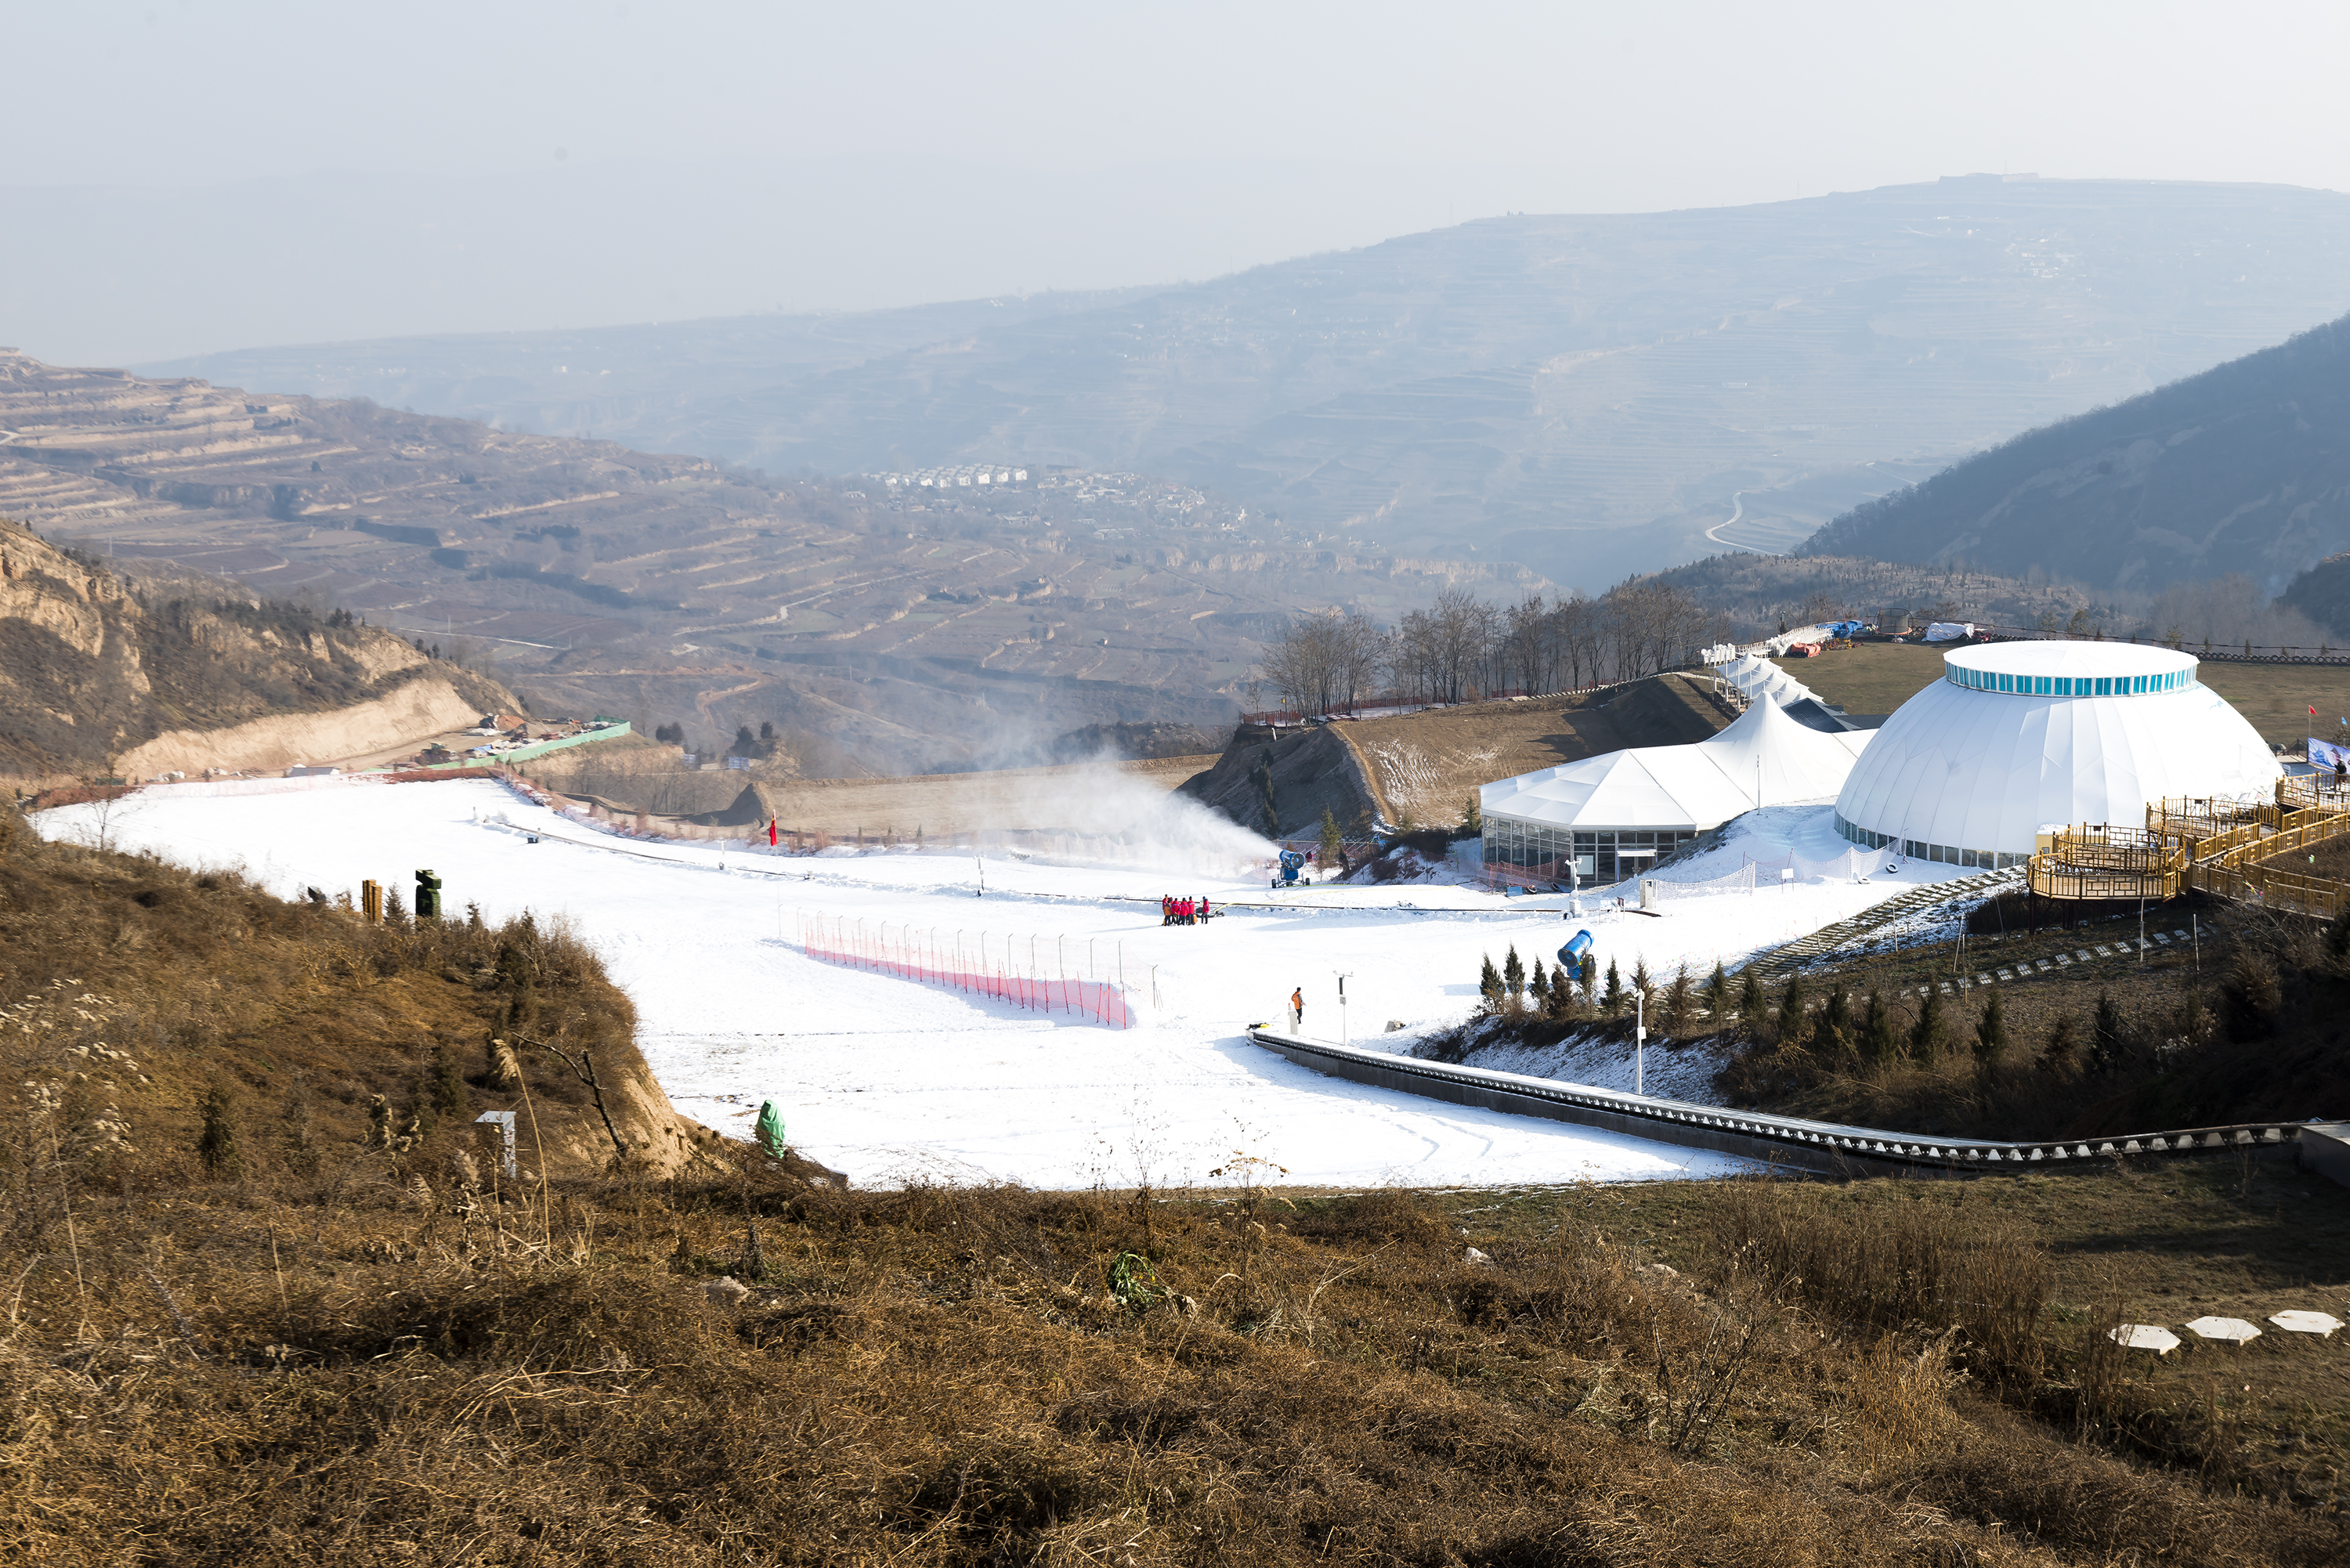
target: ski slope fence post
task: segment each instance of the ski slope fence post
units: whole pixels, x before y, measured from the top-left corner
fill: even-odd
[[[885,921],[868,928],[863,919],[821,915],[803,909],[797,915],[801,947],[810,959],[895,974],[899,977],[994,997],[1030,1010],[1087,1014],[1113,1028],[1130,1028],[1134,1018],[1121,981],[1042,975],[1035,936],[1030,936],[1030,972],[1021,974],[1014,961],[1016,935],[1006,933],[1001,959],[990,961],[985,931],[977,932],[977,959],[966,952],[963,931],[956,930],[951,955],[935,929],[900,927],[893,941]]]

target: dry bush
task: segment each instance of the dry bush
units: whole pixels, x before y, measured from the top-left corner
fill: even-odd
[[[2039,1325],[2050,1289],[2050,1266],[2035,1238],[2012,1220],[1965,1206],[1963,1185],[1922,1188],[1917,1198],[1902,1201],[1838,1205],[1831,1190],[1750,1179],[1728,1184],[1711,1211],[1711,1241],[1716,1272],[1749,1271],[1775,1288],[1788,1289],[1843,1323],[1877,1334],[1921,1328],[1932,1333],[1954,1326],[1963,1334],[1968,1369],[1993,1384],[2028,1387],[2035,1385],[2045,1360]]]

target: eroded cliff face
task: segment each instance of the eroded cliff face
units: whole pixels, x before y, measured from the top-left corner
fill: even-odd
[[[444,730],[471,712],[515,707],[514,697],[495,683],[428,657],[395,634],[338,615],[322,619],[299,607],[263,601],[225,582],[210,595],[192,590],[183,577],[142,586],[135,566],[119,570],[104,559],[51,544],[23,527],[0,521],[0,774],[29,782],[118,773],[135,777],[169,769],[266,767],[390,746]]]

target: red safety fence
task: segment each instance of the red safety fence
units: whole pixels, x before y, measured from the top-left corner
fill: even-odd
[[[800,938],[807,956],[1002,999],[1035,1011],[1089,1014],[1110,1027],[1130,1028],[1133,1015],[1118,981],[1045,972],[1045,968],[1062,969],[1071,939],[958,931],[951,934],[804,912],[799,914]],[[1093,941],[1086,940],[1085,967],[1091,968]]]

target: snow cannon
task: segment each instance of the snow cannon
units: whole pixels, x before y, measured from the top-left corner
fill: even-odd
[[[1299,851],[1285,849],[1281,851],[1279,856],[1280,885],[1295,886],[1306,859],[1305,854]]]
[[[1581,930],[1557,951],[1557,959],[1560,964],[1568,968],[1571,971],[1579,972],[1580,963],[1585,955],[1590,952],[1594,945],[1592,933],[1586,929]]]

